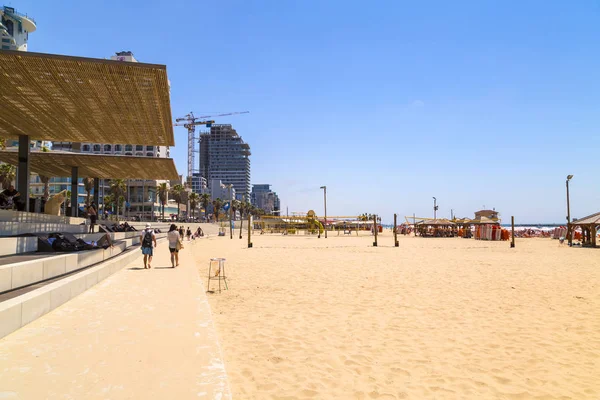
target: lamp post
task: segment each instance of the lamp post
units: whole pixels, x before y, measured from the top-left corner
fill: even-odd
[[[573,177],[573,175],[568,175],[566,180],[566,184],[567,206],[567,224],[568,222],[567,228],[568,244],[572,246],[572,232],[570,214],[570,208],[569,187],[569,182]]]
[[[437,201],[436,197],[433,197],[434,203],[434,208],[433,206],[434,212],[434,219],[436,219],[436,213],[438,209],[438,206],[436,204],[436,199]]]
[[[229,191],[229,219],[230,235],[230,239],[233,239],[232,218],[232,208],[233,204],[232,191],[232,184],[230,184],[228,185]]]
[[[326,193],[326,186],[322,186],[319,188],[324,190],[324,211],[325,225],[326,227],[327,221],[327,211],[326,202],[327,198]],[[325,238],[327,238],[327,229],[325,228]]]

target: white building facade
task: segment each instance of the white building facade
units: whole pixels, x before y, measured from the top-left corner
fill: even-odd
[[[30,17],[25,14],[17,12],[13,7],[3,6],[0,10],[0,50],[8,50],[27,51],[28,35],[37,29],[35,21]]]

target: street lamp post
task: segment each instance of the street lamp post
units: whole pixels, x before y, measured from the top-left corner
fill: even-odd
[[[232,195],[232,184],[229,184],[229,201],[230,199],[229,206],[229,215],[230,239],[233,239],[232,219],[233,200]]]
[[[436,219],[436,213],[438,209],[438,206],[436,204],[436,199],[437,201],[436,197],[433,197],[434,203],[434,208],[433,206],[434,212],[434,219]]]
[[[326,199],[327,201],[326,190],[326,186],[322,186],[319,188],[324,190],[324,212],[325,224],[325,238],[327,238],[327,231],[326,227],[327,223],[327,206]]]
[[[573,175],[568,175],[566,180],[566,184],[567,206],[567,224],[568,222],[567,228],[568,244],[572,246],[572,235],[573,237],[572,231],[570,215],[570,208],[569,187],[569,182],[573,177]]]

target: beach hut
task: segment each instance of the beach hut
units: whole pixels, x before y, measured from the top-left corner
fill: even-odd
[[[447,219],[425,219],[421,221],[416,223],[416,229],[420,236],[425,237],[456,237],[458,233],[457,230],[457,225],[451,221]]]
[[[577,220],[571,223],[572,229],[580,228],[582,232],[581,233],[582,246],[589,247],[596,247],[596,239],[598,228],[600,225],[600,212],[593,214]]]

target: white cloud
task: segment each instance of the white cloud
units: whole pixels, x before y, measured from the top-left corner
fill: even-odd
[[[411,104],[412,107],[423,107],[425,106],[425,102],[421,100],[417,99],[418,100],[414,100]]]

